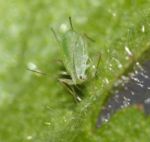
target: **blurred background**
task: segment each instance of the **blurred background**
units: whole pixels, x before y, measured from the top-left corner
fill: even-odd
[[[149,117],[145,117],[144,112],[134,107],[128,108],[119,112],[113,117],[111,122],[98,129],[96,127],[96,122],[102,105],[110,93],[109,92],[114,84],[127,70],[133,64],[144,56],[145,51],[149,51],[150,44],[149,39],[150,29],[149,20],[150,15],[149,6],[150,2],[147,0],[120,0],[116,1],[106,0],[89,0],[85,1],[73,0],[65,0],[61,1],[57,0],[34,0],[30,1],[22,0],[8,0],[10,1],[1,0],[0,3],[0,142],[20,142],[33,141],[37,142],[74,141],[120,141],[142,141],[147,142],[150,138],[149,134],[150,130],[148,125],[150,121]],[[102,57],[98,74],[98,79],[89,83],[84,90],[84,98],[82,102],[78,104],[75,103],[72,97],[58,81],[59,67],[56,62],[61,59],[61,52],[50,29],[53,26],[59,36],[64,29],[69,27],[68,18],[71,15],[74,28],[77,32],[88,34],[96,43],[91,43],[88,49],[91,58],[96,62],[97,54],[100,53]],[[29,71],[28,67],[38,69],[48,75],[45,76]]]

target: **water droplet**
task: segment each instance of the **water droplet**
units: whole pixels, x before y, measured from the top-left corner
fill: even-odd
[[[104,80],[106,84],[109,84],[109,81],[106,77]]]
[[[150,104],[150,98],[148,98],[144,100],[145,105],[146,104]]]
[[[123,67],[122,64],[118,64],[118,68],[122,68]]]
[[[106,116],[101,118],[101,121],[104,122],[108,122],[109,118],[110,118],[110,114],[108,112]]]
[[[36,70],[37,68],[36,64],[32,63],[34,62],[29,62],[27,65],[28,68],[32,70]]]
[[[141,30],[144,34],[145,31],[145,27],[146,26],[142,25]]]
[[[80,102],[83,100],[78,96],[77,95],[77,100]]]
[[[112,14],[113,17],[116,17],[116,13],[114,11]]]
[[[51,124],[50,122],[45,122],[44,124],[48,126],[52,125]]]
[[[144,87],[144,85],[140,83],[138,83],[136,84],[142,88]]]
[[[130,77],[133,77],[135,73],[137,76],[139,74],[138,70],[135,70],[133,75],[133,72]]]
[[[25,138],[28,140],[32,140],[34,138],[30,135]]]
[[[133,55],[129,48],[127,47],[129,46],[126,46],[124,47],[126,52],[128,55],[129,56],[133,56]]]
[[[123,67],[119,60],[118,60],[115,58],[112,59],[117,63],[118,68],[122,68]]]
[[[142,72],[140,72],[140,75],[144,77],[145,79],[149,79],[149,76],[145,74]]]
[[[138,83],[143,83],[143,81],[139,80],[137,77],[133,76],[132,75],[131,79]]]
[[[139,62],[136,62],[136,66],[142,71],[144,71],[143,67],[141,66]]]
[[[135,95],[135,92],[134,91],[130,91],[131,93],[131,95]]]
[[[92,67],[94,70],[96,68],[94,64]]]
[[[109,64],[108,70],[109,69],[111,72],[112,70],[112,64]]]
[[[126,107],[130,105],[130,99],[124,96],[123,99],[123,105],[121,106],[122,108]]]
[[[130,79],[129,78],[123,75],[122,74],[121,79],[126,82]]]

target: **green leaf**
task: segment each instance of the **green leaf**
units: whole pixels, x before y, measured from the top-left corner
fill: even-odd
[[[18,0],[9,0],[11,1],[0,0],[0,14],[1,18],[0,25],[0,61],[1,65],[0,72],[0,141],[5,142],[24,142],[28,141],[37,142],[77,142],[118,141],[141,141],[148,142],[150,129],[149,124],[149,116],[145,117],[143,113],[133,107],[119,112],[113,116],[111,120],[98,130],[95,126],[98,115],[114,84],[137,60],[141,60],[145,52],[149,52],[150,48],[150,43],[149,39],[150,35],[150,12],[149,8],[150,2],[147,0],[131,1],[127,0],[117,1],[105,0],[71,1],[38,0],[34,1]],[[61,53],[54,40],[51,33],[50,28],[55,26],[55,29],[59,29],[61,25],[67,21],[69,16],[71,16],[76,29],[81,33],[86,33],[97,42],[88,47],[90,58],[96,59],[97,53],[101,52],[101,58],[100,67],[98,73],[98,78],[88,82],[83,90],[83,101],[78,104],[74,103],[73,99],[57,80],[59,72],[59,68],[57,64],[57,60],[61,59]],[[42,72],[48,73],[48,76],[41,76],[27,70],[27,66],[31,63],[35,64]],[[130,52],[126,51],[126,46]],[[129,55],[131,51],[132,56]]]

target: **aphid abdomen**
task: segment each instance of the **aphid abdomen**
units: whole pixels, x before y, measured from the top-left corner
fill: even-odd
[[[66,68],[66,69],[70,75],[75,85],[77,82],[77,76],[75,70],[75,66],[74,61],[75,59],[74,54],[74,50],[75,42],[77,38],[77,36],[75,32],[73,31],[67,31],[69,32],[65,33],[62,39],[62,44],[64,56],[64,62],[65,62],[64,64]]]
[[[75,55],[75,58],[76,56],[75,61],[75,68],[77,76],[78,79],[81,80],[85,80],[86,78],[86,71],[88,66],[87,65],[88,58],[87,49],[87,44],[84,38],[80,35],[79,35],[74,48],[75,48],[75,53],[74,51]]]

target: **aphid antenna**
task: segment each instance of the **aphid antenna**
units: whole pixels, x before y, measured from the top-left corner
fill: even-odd
[[[92,42],[95,42],[95,40],[87,35],[85,32],[84,35],[86,38]]]
[[[51,30],[56,40],[56,41],[61,48],[61,45],[56,33],[54,29],[52,27]]]
[[[81,98],[78,96],[77,95],[73,87],[65,82],[64,82],[60,79],[58,79],[60,83],[64,86],[73,97],[75,102],[77,103],[81,101]]]
[[[70,16],[69,17],[69,21],[71,29],[71,30],[75,30],[73,28],[72,20]]]
[[[42,75],[46,76],[49,75],[45,73],[40,71],[28,68],[26,69],[28,70]]]

